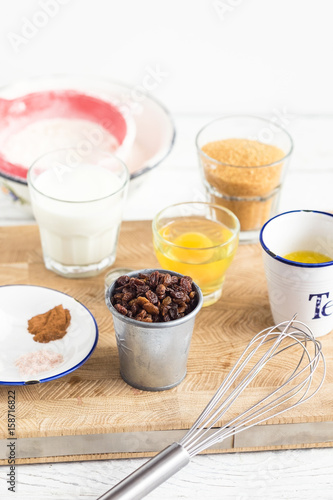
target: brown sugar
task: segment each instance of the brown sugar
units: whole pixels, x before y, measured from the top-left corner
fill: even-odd
[[[226,139],[208,143],[202,147],[202,150],[210,157],[222,163],[234,166],[251,167],[265,166],[280,161],[285,155],[281,149],[273,145],[265,144],[255,140],[243,139]]]
[[[40,343],[47,343],[53,340],[57,340],[63,338],[66,333],[71,320],[71,316],[68,309],[64,309],[62,305],[58,305],[45,313],[37,315],[28,320],[28,331],[34,336],[33,340]]]
[[[233,211],[240,221],[242,231],[259,229],[269,217],[272,205],[276,199],[281,180],[283,165],[284,151],[275,146],[248,139],[234,138],[210,142],[203,146],[202,151],[206,154],[201,156],[205,178],[213,189],[210,192],[213,201],[228,208]]]

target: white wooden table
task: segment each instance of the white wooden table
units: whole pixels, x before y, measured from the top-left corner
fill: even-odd
[[[333,500],[333,449],[314,449],[198,456],[184,469],[148,496],[151,500],[174,499],[246,499],[306,499]],[[302,208],[333,211],[333,116],[296,116],[286,115],[288,120],[287,127],[295,141],[295,148],[280,203],[280,211]],[[33,465],[21,465],[16,467],[16,493],[8,491],[6,482],[8,470],[7,466],[0,467],[0,500],[18,499],[23,500],[50,500],[95,499],[143,463],[146,459],[127,459],[102,461]],[[164,163],[148,175],[139,189],[131,193],[125,212],[125,219],[151,219],[158,210],[174,202],[204,199],[198,171],[194,141],[196,133],[211,117],[207,116],[176,116],[177,139],[174,150]],[[0,225],[33,223],[33,221],[10,203],[8,199],[0,194]]]

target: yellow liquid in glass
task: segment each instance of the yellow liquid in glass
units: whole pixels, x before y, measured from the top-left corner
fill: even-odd
[[[284,256],[284,258],[295,262],[314,264],[328,262],[332,260],[332,258],[320,253],[312,251],[306,251],[308,250],[304,251],[298,251],[290,253]]]
[[[174,271],[191,277],[200,287],[204,295],[208,295],[220,289],[224,280],[226,271],[234,257],[238,244],[238,237],[221,223],[198,217],[187,218],[183,217],[170,222],[159,230],[159,234],[162,238],[155,235],[154,240],[154,247],[157,258],[162,268]]]

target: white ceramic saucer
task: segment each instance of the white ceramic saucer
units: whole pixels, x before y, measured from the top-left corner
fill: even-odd
[[[6,285],[0,287],[0,385],[22,385],[49,381],[67,375],[84,364],[91,355],[96,346],[98,339],[98,329],[96,321],[90,311],[82,304],[69,295],[53,289],[31,285]],[[34,341],[33,336],[27,331],[28,320],[34,316],[45,312],[60,304],[71,312],[71,321],[66,335],[61,339],[42,344]],[[63,356],[63,362],[50,370],[25,376],[21,375],[15,363],[20,356],[42,349],[50,350]]]

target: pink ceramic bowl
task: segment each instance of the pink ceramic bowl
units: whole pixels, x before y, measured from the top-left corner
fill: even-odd
[[[132,184],[138,185],[142,175],[158,165],[170,152],[174,144],[175,132],[173,121],[169,113],[160,103],[140,89],[111,81],[87,77],[60,77],[38,78],[14,83],[0,89],[0,183],[4,192],[30,211],[30,203],[26,177],[29,166],[40,156],[52,150],[64,147],[76,147],[81,153],[93,146],[108,150],[124,161],[129,168]]]

